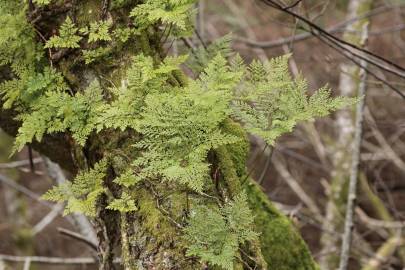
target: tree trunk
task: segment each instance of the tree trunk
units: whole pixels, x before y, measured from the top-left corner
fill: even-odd
[[[209,269],[198,258],[186,256],[186,244],[180,224],[187,218],[190,201],[198,198],[199,204],[212,204],[212,198],[197,195],[166,182],[152,185],[145,182],[137,191],[136,196],[138,211],[123,213],[106,209],[108,197],[104,194],[97,204],[97,214],[93,221],[99,242],[98,252],[101,270],[118,269],[112,259],[121,257],[125,269]],[[240,260],[235,260],[233,269],[247,269],[300,270],[312,270],[317,268],[306,245],[288,219],[277,211],[259,187],[248,178],[245,166],[249,145],[244,130],[237,124],[228,119],[223,125],[224,129],[243,139],[242,142],[220,148],[210,152],[208,159],[211,165],[211,176],[216,185],[218,197],[231,198],[242,190],[246,190],[250,207],[254,214],[256,231],[260,233],[260,241],[254,241],[241,248]],[[78,171],[91,167],[104,156],[113,156],[104,184],[109,193],[114,196],[120,193],[119,187],[112,181],[120,171],[128,162],[125,158],[133,159],[137,155],[131,146],[140,140],[140,136],[132,131],[107,130],[90,136],[83,148],[77,146],[67,134],[46,135],[41,142],[32,143],[33,147],[74,174]],[[77,61],[79,55],[73,50],[61,50],[48,56],[54,68],[62,72],[72,89],[76,92],[82,91],[92,79],[98,78],[103,87],[107,88],[111,82],[119,86],[131,57],[142,52],[151,56],[158,62],[162,61],[164,53],[160,42],[163,32],[158,26],[150,28],[141,35],[139,39],[120,48],[114,48],[111,58],[103,60],[89,66]],[[129,23],[128,12],[138,1],[127,1],[129,6],[107,10],[110,1],[76,1],[72,0],[62,4],[58,3],[42,8],[37,7],[29,11],[27,16],[32,21],[38,35],[36,39],[38,43],[43,43],[42,37],[48,39],[68,14],[81,26],[103,18],[111,18]],[[0,127],[10,134],[15,135],[20,123],[14,120],[15,113],[11,110],[0,109]],[[3,67],[3,74],[7,77],[7,67]],[[175,78],[185,75],[173,74]]]
[[[324,223],[325,231],[343,232],[344,219],[345,215],[347,194],[350,175],[350,169],[352,161],[352,153],[354,138],[356,113],[354,108],[350,109],[348,109],[337,112],[337,140],[334,149],[333,166],[331,186],[328,196],[328,202],[326,206],[326,218]],[[360,79],[360,68],[356,65],[352,63],[342,63],[339,85],[340,95],[354,97],[358,96],[359,88],[361,84]],[[341,239],[334,237],[327,233],[324,233],[321,240],[322,246],[322,254],[326,254],[321,259],[321,269],[337,269],[339,265],[339,251]],[[344,35],[344,40],[363,48],[366,40],[361,37],[367,37],[369,19],[365,18],[353,24],[349,24],[346,28]],[[348,6],[348,12],[347,19],[358,17],[371,10],[373,1],[371,0],[350,0]]]

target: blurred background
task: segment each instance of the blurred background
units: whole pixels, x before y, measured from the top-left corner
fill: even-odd
[[[251,154],[247,165],[251,174],[280,209],[293,220],[322,269],[336,269],[342,237],[351,162],[358,157],[360,162],[353,234],[354,239],[350,261],[350,269],[405,269],[405,246],[403,230],[405,226],[405,100],[394,91],[404,92],[405,80],[389,71],[395,69],[395,65],[405,66],[405,2],[391,0],[327,0],[277,1],[294,13],[321,27],[340,39],[349,40],[385,59],[380,66],[363,61],[363,72],[358,65],[360,60],[345,46],[340,51],[332,46],[316,31],[312,34],[313,27],[284,12],[258,1],[236,0],[203,0],[197,5],[196,36],[186,40],[168,41],[167,47],[173,55],[192,47],[207,45],[228,33],[232,33],[232,47],[248,62],[256,59],[265,60],[291,52],[290,67],[292,77],[302,73],[309,83],[311,92],[328,84],[335,95],[358,95],[359,90],[366,91],[360,152],[356,154],[355,126],[356,113],[353,107],[314,122],[302,124],[291,134],[283,136],[274,148],[265,147],[261,139],[251,136]],[[71,177],[61,171],[59,167],[27,148],[17,155],[9,157],[13,139],[0,131],[0,269],[96,269],[92,263],[94,259],[94,233],[88,220],[79,215],[62,217],[63,207],[40,200],[39,196],[55,184]],[[4,254],[14,254],[10,258]]]

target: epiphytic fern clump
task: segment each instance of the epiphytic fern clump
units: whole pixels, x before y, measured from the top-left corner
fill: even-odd
[[[108,211],[118,211],[124,215],[141,210],[138,192],[141,188],[153,190],[156,185],[162,183],[193,196],[211,196],[206,193],[221,176],[219,169],[212,166],[216,150],[236,143],[242,139],[223,129],[223,124],[231,118],[243,124],[246,131],[261,136],[268,144],[274,144],[278,137],[293,130],[297,123],[318,117],[353,103],[353,99],[331,97],[328,88],[322,88],[311,96],[307,96],[307,83],[302,77],[292,78],[288,70],[288,56],[279,57],[265,64],[255,61],[247,66],[238,55],[234,56],[229,46],[230,35],[204,49],[196,49],[188,56],[168,56],[149,44],[148,31],[159,31],[160,36],[154,36],[155,43],[184,36],[192,32],[191,18],[195,0],[147,0],[140,4],[136,1],[116,0],[111,3],[111,10],[127,7],[127,21],[111,14],[95,21],[77,21],[68,14],[59,20],[59,27],[45,40],[38,42],[36,34],[38,30],[25,18],[29,5],[28,1],[0,0],[0,67],[7,66],[9,75],[0,85],[0,92],[4,108],[13,108],[18,114],[17,118],[22,122],[15,143],[15,150],[20,150],[26,144],[42,140],[45,135],[64,134],[75,149],[86,151],[91,147],[90,141],[99,134],[116,132],[136,139],[125,154],[115,149],[96,157],[92,166],[82,166],[78,175],[73,181],[54,188],[44,195],[47,200],[67,202],[65,213],[78,212],[94,217],[102,196]],[[243,192],[230,198],[225,196],[214,205],[191,205],[190,218],[183,222],[185,239],[188,244],[188,255],[199,257],[201,261],[231,270],[240,246],[258,237],[253,230],[253,217]],[[81,65],[92,70],[81,75],[79,82],[71,79],[73,69],[82,69]],[[42,9],[52,7],[58,1],[36,0],[31,3]],[[187,65],[194,76],[187,78],[182,70],[182,65]],[[111,160],[127,159],[118,170]],[[63,59],[68,53],[75,56],[74,61]],[[115,185],[115,193],[108,192],[108,185]],[[127,48],[126,54],[116,53]],[[109,65],[97,65],[106,60]],[[96,72],[100,70],[104,72],[101,77]]]

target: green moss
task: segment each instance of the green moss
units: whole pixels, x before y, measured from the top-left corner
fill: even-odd
[[[319,269],[312,257],[307,246],[289,220],[276,209],[267,198],[258,185],[252,181],[247,185],[246,189],[251,210],[255,213],[255,220],[256,230],[261,233],[260,238],[262,252],[268,264],[268,270],[315,270]]]
[[[228,133],[236,136],[242,139],[234,144],[226,146],[227,151],[231,158],[235,167],[236,174],[240,177],[246,174],[246,161],[248,157],[249,153],[249,146],[250,148],[249,142],[246,131],[241,127],[241,125],[229,119],[227,119],[223,124],[222,129],[224,133]]]
[[[102,7],[102,3],[99,1],[90,0],[92,1],[78,1],[78,5],[76,9],[77,11],[77,23],[78,21],[80,27],[89,25],[92,21],[93,22],[99,18],[100,18]]]
[[[149,192],[146,189],[136,190],[136,195],[139,208],[139,213],[142,217],[143,221],[143,225],[148,232],[159,242],[172,241],[178,236],[178,233],[174,227],[157,207],[157,202]]]
[[[261,233],[260,240],[261,252],[268,265],[268,270],[314,270],[318,268],[311,255],[306,244],[302,239],[287,217],[281,214],[271,203],[255,182],[251,182],[247,185],[246,189],[251,210],[255,213],[255,221],[256,231]],[[243,139],[240,142],[224,147],[217,149],[216,154],[218,158],[221,171],[232,194],[240,190],[240,180],[246,176],[246,167],[245,163],[249,152],[249,142],[246,133],[239,124],[230,120],[223,122],[223,131],[237,136]]]

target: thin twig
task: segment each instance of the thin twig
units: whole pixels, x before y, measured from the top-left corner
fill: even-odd
[[[360,47],[335,36],[316,24],[312,22],[308,19],[290,10],[286,10],[279,4],[272,0],[261,0],[265,3],[271,7],[286,13],[291,16],[298,19],[308,25],[310,29],[311,34],[318,38],[321,41],[325,43],[331,43],[335,46],[337,46],[342,50],[348,52],[353,56],[379,68],[392,74],[405,79],[405,68],[377,54]],[[389,87],[401,96],[401,97],[405,99],[405,95],[400,91],[394,87]],[[357,62],[353,61],[353,62],[364,69],[364,65],[362,65]],[[379,79],[377,76],[368,71],[369,74]],[[357,53],[359,52],[365,55],[365,57]],[[376,58],[379,61],[375,61]],[[394,69],[390,68],[393,67]]]
[[[40,232],[55,220],[55,218],[62,214],[63,213],[64,205],[62,204],[55,204],[55,205],[51,211],[35,225],[32,229],[32,235],[34,236]]]
[[[17,183],[11,179],[6,176],[2,174],[0,174],[0,182],[1,182],[9,186],[22,193],[41,204],[46,206],[52,209],[54,206],[54,205],[45,201],[41,200],[40,196],[27,188]]]
[[[352,240],[352,232],[354,224],[354,212],[357,195],[357,190],[358,174],[360,159],[360,150],[363,130],[362,127],[364,116],[365,97],[367,85],[366,81],[367,79],[367,71],[361,68],[360,73],[360,81],[358,89],[358,96],[360,99],[356,106],[355,132],[353,142],[353,150],[352,154],[350,176],[345,220],[340,259],[339,270],[347,270]],[[362,40],[364,45],[367,39],[367,34],[368,24],[364,25]],[[367,64],[363,61],[362,66]]]
[[[15,161],[4,163],[0,163],[0,169],[12,169],[20,167],[29,165],[30,164],[30,160],[17,160],[19,161]],[[35,158],[31,161],[35,164],[41,163],[42,161],[42,159],[40,158]]]
[[[0,261],[16,262],[25,263],[29,259],[31,263],[52,264],[69,265],[96,264],[97,260],[94,258],[89,257],[75,258],[50,257],[40,256],[17,256],[2,254],[0,254]],[[122,263],[120,258],[116,258],[115,260],[114,258],[114,263],[118,264]]]
[[[84,243],[89,246],[94,250],[97,251],[97,244],[92,241],[92,240],[87,238],[81,234],[76,232],[71,231],[64,228],[59,228],[57,229],[60,234],[64,235],[79,241]]]
[[[251,38],[236,37],[235,41],[244,43],[249,46],[255,47],[259,47],[264,49],[268,49],[277,47],[282,46],[291,42],[297,42],[306,40],[312,37],[314,37],[311,33],[307,32],[308,33],[303,33],[296,35],[278,39],[270,41],[258,41],[250,39]],[[396,8],[400,8],[404,6],[403,3],[402,5],[382,6],[371,11],[363,14],[357,17],[349,19],[330,27],[325,30],[332,34],[333,34],[345,31],[344,28],[348,25],[356,22],[365,18],[374,16],[386,12],[390,11]]]
[[[359,217],[361,221],[371,227],[381,228],[392,229],[400,229],[405,228],[405,221],[392,221],[380,220],[369,217],[361,208],[357,207],[355,211],[356,211],[357,216]]]

